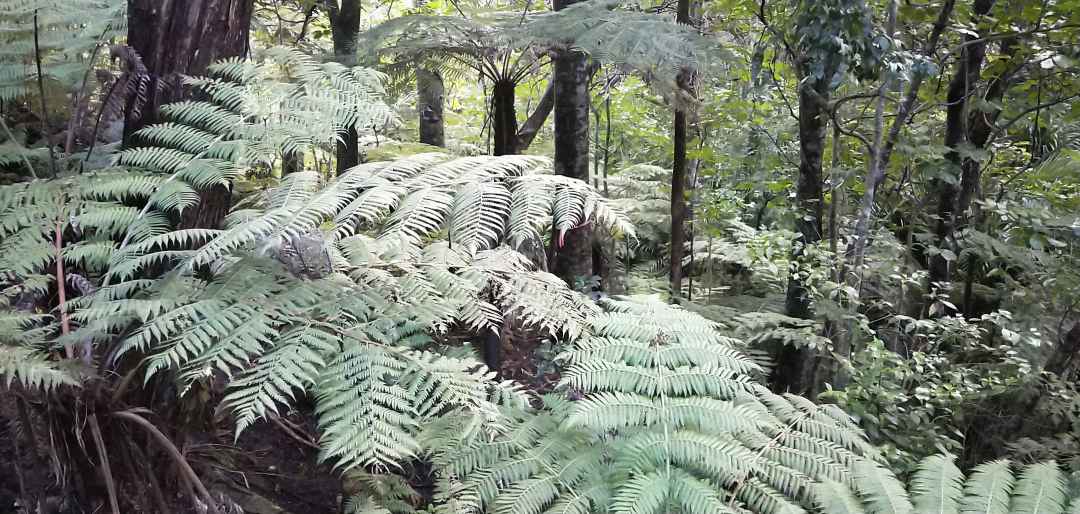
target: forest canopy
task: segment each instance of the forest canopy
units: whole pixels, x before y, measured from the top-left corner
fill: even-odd
[[[505,514],[1080,513],[1080,0],[637,0],[430,0],[0,0],[0,513]]]

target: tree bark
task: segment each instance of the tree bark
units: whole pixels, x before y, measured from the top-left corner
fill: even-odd
[[[983,104],[984,108],[976,109],[969,113],[967,140],[976,149],[984,149],[996,126],[996,122],[1001,112],[1000,103],[1012,82],[1017,68],[1010,66],[997,76],[992,77],[989,81]],[[970,156],[963,160],[957,213],[966,212],[971,205],[972,200],[979,195],[981,182],[981,164]],[[1014,37],[1001,41],[1001,53],[1010,60],[1014,58],[1017,51],[1017,42]]]
[[[673,161],[670,204],[671,226],[669,274],[669,287],[674,301],[682,296],[683,262],[685,252],[686,232],[685,227],[688,209],[686,195],[687,171],[687,140],[688,114],[686,108],[676,106],[673,125]],[[691,23],[690,14],[690,0],[678,0],[676,22],[687,26]],[[678,81],[680,89],[689,96],[693,96],[692,79],[692,70],[684,69],[679,72]]]
[[[494,144],[493,155],[510,155],[519,153],[517,145],[517,126],[515,102],[516,98],[516,86],[511,80],[500,80],[494,84],[492,99],[493,133]]]
[[[796,227],[797,237],[792,252],[792,259],[795,263],[805,254],[805,248],[821,240],[823,224],[823,203],[822,160],[825,144],[827,117],[828,79],[803,83],[798,94],[799,110],[800,165],[796,189]],[[771,382],[774,390],[799,394],[811,394],[816,387],[815,374],[818,358],[816,350],[806,347],[797,347],[785,344],[779,350]],[[786,314],[791,317],[809,319],[813,318],[809,291],[798,274],[792,274],[788,283],[785,305]]]
[[[157,121],[159,106],[191,97],[191,91],[182,84],[182,75],[203,75],[211,63],[222,59],[247,55],[253,0],[129,0],[128,9],[128,44],[139,53],[150,75],[149,98],[139,112],[125,113],[124,146],[133,144],[132,135],[141,128]],[[230,187],[219,185],[200,193],[201,199],[199,206],[183,211],[180,222],[181,228],[219,228],[232,203]]]
[[[445,147],[444,112],[444,84],[442,76],[436,71],[417,66],[417,85],[418,99],[417,103],[419,118],[419,142],[440,147]]]
[[[517,132],[517,149],[522,152],[528,149],[538,133],[545,123],[553,108],[554,102],[554,86],[553,82],[549,82],[548,86],[533,112],[529,116],[525,122]]]
[[[806,83],[800,88],[798,96],[799,112],[800,163],[796,189],[796,224],[797,239],[793,255],[796,259],[802,256],[805,248],[821,240],[823,223],[822,157],[824,152],[827,120],[826,105],[829,94],[827,81],[818,80],[811,83]],[[808,319],[812,317],[808,292],[798,276],[792,276],[788,284],[785,308],[789,316]]]
[[[302,171],[303,165],[303,154],[298,152],[285,152],[282,157],[282,178],[290,174]]]
[[[589,69],[586,54],[575,50],[560,50],[554,61],[553,83],[554,103],[554,167],[557,174],[588,181],[589,104],[590,100],[588,91]],[[563,234],[557,234],[554,243],[555,260],[553,268],[554,273],[573,287],[577,279],[586,279],[593,275],[592,242],[592,230],[587,220],[581,226],[574,228]],[[578,2],[573,0],[556,1],[556,11]]]
[[[331,35],[334,49],[335,59],[347,66],[352,66],[356,64],[356,44],[359,33],[361,17],[361,0],[326,0],[327,10],[331,26]],[[340,139],[336,146],[336,172],[339,176],[346,170],[359,164],[359,134],[356,126],[345,128],[340,135]]]
[[[958,148],[967,142],[968,128],[967,111],[968,100],[977,85],[986,52],[986,42],[969,33],[965,38],[965,46],[961,54],[956,72],[949,84],[947,95],[947,105],[944,144],[950,149],[945,156],[951,166],[947,172],[956,175],[952,180],[936,179],[932,185],[938,196],[937,214],[938,218],[935,231],[938,247],[945,248],[954,230],[959,205],[960,185],[964,158],[958,153]],[[948,261],[939,253],[931,256],[929,276],[931,282],[944,282],[950,280],[950,266]],[[986,16],[990,11],[995,0],[974,0],[973,12],[976,17]]]
[[[875,135],[876,144],[864,183],[865,187],[856,223],[854,242],[848,253],[848,268],[857,272],[863,264],[873,206],[876,200],[876,189],[884,180],[891,156],[903,128],[908,122],[913,113],[919,90],[926,77],[925,71],[921,69],[914,72],[908,89],[887,134],[882,142],[880,133]],[[923,56],[931,56],[937,48],[937,44],[946,26],[955,4],[955,0],[945,0],[923,52]],[[895,1],[890,6],[891,23],[895,24]],[[883,102],[885,93],[888,89],[887,84],[883,84],[878,101]],[[882,113],[878,113],[877,119],[883,120]]]

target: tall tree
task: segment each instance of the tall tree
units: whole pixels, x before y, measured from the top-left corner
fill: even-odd
[[[949,149],[946,158],[949,164],[948,173],[956,175],[955,180],[935,179],[932,186],[937,193],[937,222],[935,232],[939,248],[945,248],[953,232],[958,212],[964,158],[961,154],[962,149],[968,141],[968,111],[969,99],[978,84],[987,48],[987,41],[974,33],[967,33],[955,71],[948,88],[944,143]],[[940,252],[930,257],[930,282],[941,282],[950,280],[949,260],[945,254]],[[993,7],[995,0],[973,0],[972,13],[977,18],[986,16]]]
[[[882,82],[877,92],[878,107],[875,118],[874,145],[869,149],[871,157],[864,182],[864,191],[857,217],[853,244],[849,247],[847,256],[848,268],[857,274],[863,264],[869,233],[870,223],[876,198],[877,189],[884,180],[891,157],[902,130],[914,114],[914,109],[922,83],[927,78],[929,65],[922,62],[912,70],[911,79],[904,97],[899,106],[887,133],[884,130],[884,107],[885,97],[890,85],[887,80]],[[922,57],[929,60],[936,51],[939,41],[955,6],[955,0],[945,0],[923,48]],[[895,28],[897,4],[890,1],[890,39]]]
[[[589,70],[586,54],[569,46],[559,50],[554,60],[552,83],[554,99],[553,111],[554,123],[554,167],[557,174],[587,181],[589,156],[589,105],[590,99],[588,90]],[[593,273],[592,229],[583,220],[581,226],[556,234],[553,243],[555,257],[553,272],[572,286],[578,279],[591,277]],[[582,0],[556,0],[555,9],[560,10]]]
[[[669,278],[672,297],[677,298],[681,296],[682,286],[684,249],[686,238],[685,226],[688,215],[688,207],[686,195],[687,179],[687,137],[689,106],[692,102],[688,101],[681,104],[676,104],[673,126],[673,162],[670,205],[671,223],[670,261]],[[691,99],[694,95],[692,83],[694,79],[694,70],[683,68],[679,73],[677,81],[681,94]],[[691,0],[678,0],[676,22],[685,25],[691,25]]]
[[[357,59],[356,46],[360,28],[361,16],[361,0],[326,0],[335,57],[341,63],[347,65],[354,65]],[[346,170],[359,164],[359,152],[358,131],[356,127],[349,126],[340,136],[341,140],[337,143],[336,152],[336,170],[339,175]]]
[[[157,120],[157,111],[161,105],[187,98],[191,93],[182,83],[183,75],[203,75],[211,63],[226,58],[244,56],[248,51],[253,0],[129,0],[128,15],[128,43],[141,57],[150,78],[149,96],[140,109],[131,109],[133,98],[126,114],[124,133],[125,145],[131,145],[134,132]],[[185,211],[180,224],[185,227],[215,228],[220,226],[231,205],[230,187],[218,185],[202,192],[199,206]]]
[[[819,0],[800,3],[795,22],[796,43],[787,45],[794,58],[799,80],[798,97],[798,126],[800,158],[796,186],[795,221],[797,236],[792,253],[793,262],[798,263],[804,256],[807,248],[821,240],[823,228],[823,202],[822,162],[826,138],[826,129],[833,107],[830,103],[831,93],[842,76],[845,67],[851,65],[857,74],[865,76],[872,71],[876,62],[871,35],[872,22],[868,8],[863,0]],[[785,346],[778,356],[772,384],[775,389],[800,393],[813,394],[818,386],[817,352],[810,348]],[[808,319],[813,317],[812,300],[800,265],[796,264],[788,282],[785,305],[786,313],[792,317]]]
[[[444,83],[441,74],[436,70],[419,65],[416,72],[417,90],[418,97],[417,104],[419,119],[419,142],[441,147],[445,146],[444,103]]]

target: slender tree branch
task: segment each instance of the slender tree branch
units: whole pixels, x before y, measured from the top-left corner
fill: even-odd
[[[95,149],[101,122],[106,108],[116,88],[120,81],[120,78],[118,78],[112,82],[102,102],[102,105],[97,115],[94,128],[87,153],[82,162],[83,165],[87,164]]]
[[[26,147],[17,140],[5,121],[2,114],[0,114],[0,125],[4,130],[6,135],[13,144],[22,147],[20,155],[25,165],[33,178],[38,179],[39,178],[25,153]]]
[[[48,121],[48,112],[45,93],[43,68],[39,40],[38,10],[34,10],[34,30],[33,34],[35,53],[35,60],[37,72],[37,82],[40,96],[42,136],[46,142],[48,148],[50,161],[50,170],[53,178],[58,177],[58,170],[56,158],[52,143],[49,138]]]
[[[968,40],[963,42],[949,50],[949,56],[961,52],[965,48],[972,45],[1013,38],[1019,38],[1040,33],[1047,33],[1060,30],[1080,28],[1080,24],[1070,23],[1044,28],[1039,27],[1019,32],[1007,32],[990,34],[984,37]]]
[[[998,136],[1006,131],[1013,125],[1031,113],[1040,111],[1043,109],[1064,103],[1076,98],[1080,97],[1080,92],[1048,102],[1036,105],[1024,110],[1016,116],[1012,118],[1004,124],[994,129],[985,146],[989,146]]]
[[[518,140],[517,146],[519,151],[523,151],[529,147],[537,134],[544,125],[552,110],[554,105],[554,81],[550,81],[544,93],[533,112],[529,116],[518,131],[516,136]]]
[[[70,324],[66,308],[66,289],[62,250],[63,246],[63,221],[57,220],[55,227],[55,235],[54,246],[56,263],[55,264],[55,269],[58,293],[58,306],[61,322],[61,331],[64,336],[70,333]],[[69,343],[64,345],[65,355],[68,359],[74,358],[74,351],[72,345]],[[84,355],[84,359],[88,357]]]

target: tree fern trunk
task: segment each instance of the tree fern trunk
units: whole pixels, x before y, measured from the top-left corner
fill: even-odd
[[[686,222],[688,215],[688,209],[686,196],[687,178],[687,139],[688,117],[687,108],[677,105],[674,113],[673,136],[673,162],[670,205],[671,223],[670,259],[669,274],[670,288],[673,299],[682,297],[682,290],[684,249],[686,238]],[[691,24],[690,9],[691,0],[678,0],[676,21],[681,24]],[[678,80],[680,88],[689,95],[693,95],[692,86],[692,70],[680,70]]]
[[[418,66],[416,74],[418,98],[417,104],[419,117],[419,142],[440,147],[445,146],[444,120],[443,119],[444,85],[442,77],[438,72]]]
[[[360,0],[327,0],[327,9],[331,24],[331,33],[335,57],[338,61],[347,66],[356,65],[356,43],[360,28],[361,14],[361,5]],[[356,127],[348,127],[341,135],[341,139],[336,146],[336,171],[339,176],[346,170],[359,164],[359,156],[358,131]]]
[[[190,90],[182,85],[182,75],[203,75],[211,63],[225,58],[243,56],[247,53],[253,0],[129,0],[128,19],[129,28],[128,44],[138,52],[152,77],[146,104],[139,110],[125,112],[124,145],[131,145],[134,132],[156,121],[158,109],[162,105],[190,97]],[[230,187],[220,185],[202,192],[200,206],[185,211],[180,220],[181,227],[218,228],[231,205]]]
[[[553,83],[554,103],[554,166],[556,173],[581,180],[588,181],[589,148],[589,95],[588,91],[589,69],[586,55],[579,51],[565,50],[559,52],[554,61]],[[593,275],[592,242],[592,229],[587,223],[561,234],[556,234],[554,245],[555,258],[553,272],[573,287],[577,279],[587,279]],[[556,1],[556,9],[560,10],[576,2],[570,0]]]
[[[494,84],[492,100],[493,132],[494,145],[493,156],[518,154],[517,141],[517,125],[515,105],[516,97],[515,89],[516,85],[510,80],[500,80]]]

